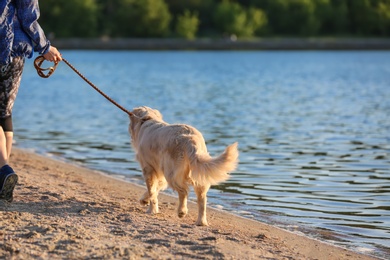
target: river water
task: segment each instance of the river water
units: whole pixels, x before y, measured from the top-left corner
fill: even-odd
[[[159,109],[168,123],[185,123],[193,125],[203,133],[211,155],[217,155],[229,144],[239,141],[240,162],[237,170],[231,174],[230,180],[212,188],[209,193],[210,205],[247,217],[256,219],[357,251],[385,258],[390,257],[390,52],[386,51],[324,51],[280,52],[258,51],[205,52],[185,51],[64,51],[62,55],[108,95],[128,109],[143,105]],[[48,79],[38,78],[30,60],[26,64],[19,94],[14,109],[14,122],[16,146],[113,174],[134,182],[143,184],[140,169],[134,158],[127,129],[129,121],[127,115],[107,101],[76,75],[65,63],[61,63],[52,77]]]

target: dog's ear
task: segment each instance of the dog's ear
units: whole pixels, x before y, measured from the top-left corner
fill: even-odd
[[[152,119],[153,118],[149,116],[145,116],[141,118],[141,125],[147,121]]]

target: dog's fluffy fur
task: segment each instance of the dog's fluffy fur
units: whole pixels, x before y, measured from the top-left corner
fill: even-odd
[[[178,216],[182,218],[188,213],[187,200],[189,189],[189,185],[193,185],[197,197],[198,209],[198,214],[197,225],[208,225],[206,215],[207,193],[211,185],[214,185],[229,178],[228,172],[232,171],[237,167],[238,157],[237,143],[228,146],[222,154],[217,157],[213,158],[208,154],[205,142],[201,133],[191,126],[182,124],[175,124],[171,125],[163,121],[162,116],[159,111],[146,107],[137,107],[132,112],[134,115],[130,117],[129,131],[136,154],[136,159],[139,161],[147,187],[147,191],[142,197],[140,201],[142,205],[149,205],[147,212],[153,214],[158,213],[158,201],[157,197],[160,190],[167,188],[167,184],[177,192],[179,196]]]

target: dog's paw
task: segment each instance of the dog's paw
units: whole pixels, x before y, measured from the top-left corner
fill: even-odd
[[[208,226],[208,224],[207,220],[203,219],[198,220],[200,219],[198,219],[195,224],[198,226]]]
[[[149,209],[145,212],[152,215],[158,214],[159,212],[158,207],[157,209],[151,208],[147,208]]]
[[[187,209],[185,210],[179,210],[178,213],[178,217],[181,218],[185,217],[187,215],[188,211]]]
[[[147,206],[151,203],[150,202],[149,200],[141,199],[140,200],[140,204],[143,206]]]

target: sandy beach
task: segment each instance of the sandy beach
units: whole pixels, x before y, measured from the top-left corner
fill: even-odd
[[[10,163],[19,176],[19,182],[14,193],[14,201],[11,205],[0,201],[0,259],[7,259],[374,259],[374,258],[356,253],[255,221],[239,217],[220,210],[208,209],[209,227],[199,227],[194,225],[196,218],[196,205],[189,202],[189,215],[181,220],[176,215],[177,201],[175,197],[160,194],[160,214],[152,216],[145,213],[145,208],[138,202],[145,188],[106,175],[92,170],[55,160],[20,149],[14,149]]]

